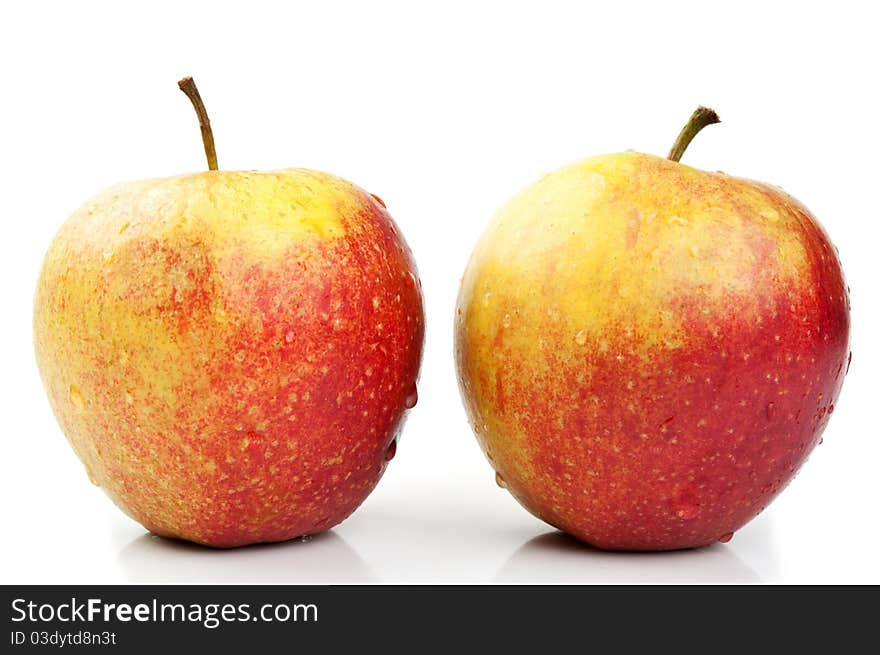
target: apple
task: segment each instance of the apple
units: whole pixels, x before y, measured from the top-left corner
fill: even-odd
[[[849,297],[838,256],[825,231],[803,205],[777,187],[713,172],[701,172],[677,162],[698,129],[719,119],[711,110],[700,108],[685,127],[667,159],[634,152],[596,156],[554,171],[520,193],[498,212],[475,248],[461,283],[455,327],[455,354],[461,393],[472,427],[502,486],[538,518],[598,548],[620,550],[671,550],[723,542],[758,513],[788,484],[816,445],[833,412],[849,362]]]
[[[124,511],[154,533],[219,547],[278,541],[328,530],[352,513],[376,485],[396,449],[396,439],[407,409],[415,404],[424,328],[421,287],[411,252],[381,199],[338,177],[302,168],[269,172],[219,171],[208,118],[191,78],[179,83],[197,108],[211,171],[122,184],[93,197],[64,223],[46,254],[36,291],[33,323],[36,359],[52,407],[62,429],[92,479]]]

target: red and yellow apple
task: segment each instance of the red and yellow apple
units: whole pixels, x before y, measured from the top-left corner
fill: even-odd
[[[501,485],[534,515],[578,538],[603,549],[668,550],[726,541],[785,488],[817,443],[834,409],[849,362],[849,298],[837,254],[824,230],[805,207],[777,187],[722,174],[699,171],[676,162],[684,147],[701,125],[691,126],[673,160],[632,152],[594,157],[556,170],[520,193],[499,211],[477,245],[463,278],[457,307],[455,349],[460,386],[469,419]]]
[[[154,533],[220,547],[284,540],[325,530],[345,519],[370,493],[393,454],[405,411],[414,404],[424,331],[421,289],[411,253],[381,200],[343,179],[316,171],[294,169],[271,172],[205,172],[120,185],[94,197],[67,220],[48,249],[37,287],[34,312],[35,354],[53,411],[90,477],[127,513]]]

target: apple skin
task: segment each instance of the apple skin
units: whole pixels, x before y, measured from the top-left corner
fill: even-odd
[[[424,322],[421,287],[411,253],[380,199],[330,174],[300,169],[271,172],[209,172],[123,184],[94,197],[66,221],[47,252],[36,291],[33,322],[36,358],[55,416],[94,483],[101,486],[116,504],[153,533],[219,547],[278,541],[327,530],[347,517],[370,494],[393,454],[406,409],[413,404],[423,344]]]
[[[501,484],[536,517],[598,548],[614,550],[672,550],[724,541],[759,512],[788,484],[819,440],[835,406],[849,362],[849,295],[834,246],[810,212],[778,188],[717,173],[702,172],[661,158],[632,152],[591,158],[553,172],[519,194],[500,210],[477,245],[461,283],[455,327],[455,352],[461,393],[472,427]]]

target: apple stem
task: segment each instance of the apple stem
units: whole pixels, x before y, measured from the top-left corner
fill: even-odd
[[[179,88],[187,95],[194,107],[198,117],[204,148],[208,164],[209,170],[218,170],[217,158],[213,135],[208,115],[195,83],[192,77],[188,76],[180,80],[178,83]]]
[[[684,152],[694,137],[705,127],[712,124],[719,123],[720,119],[714,110],[700,105],[691,116],[687,123],[681,131],[671,149],[667,158],[672,161],[679,162]]]

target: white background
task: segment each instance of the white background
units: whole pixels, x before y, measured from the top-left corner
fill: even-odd
[[[443,2],[429,9],[417,3],[250,2],[226,3],[4,3],[0,16],[0,168],[2,215],[2,455],[0,582],[405,582],[880,582],[877,467],[880,460],[876,372],[880,367],[878,281],[878,44],[870,3],[809,3]],[[669,554],[609,554],[578,546],[525,512],[495,483],[464,417],[452,362],[452,319],[458,283],[473,244],[494,210],[518,189],[558,166],[586,156],[630,148],[663,155],[697,103],[714,107],[725,121],[702,132],[685,155],[686,164],[777,183],[812,208],[837,243],[852,290],[854,360],[824,442],[783,496],[726,545]],[[194,75],[211,114],[222,169],[306,166],[342,175],[384,198],[417,257],[427,300],[428,335],[417,407],[411,414],[396,458],[379,486],[353,517],[334,530],[313,540],[220,552],[150,537],[90,484],[51,414],[34,363],[31,341],[31,299],[42,255],[66,216],[92,194],[117,181],[176,174],[205,167],[195,116],[175,82],[185,74]]]

